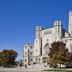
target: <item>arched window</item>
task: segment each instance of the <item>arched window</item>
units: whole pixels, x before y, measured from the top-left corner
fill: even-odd
[[[44,47],[45,55],[48,55],[49,51],[49,44],[48,43],[46,44],[45,45]]]

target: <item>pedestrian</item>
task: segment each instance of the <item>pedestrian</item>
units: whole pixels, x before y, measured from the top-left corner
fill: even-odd
[[[25,68],[27,68],[27,65],[25,65]]]

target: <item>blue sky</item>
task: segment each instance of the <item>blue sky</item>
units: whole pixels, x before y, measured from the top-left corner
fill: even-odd
[[[43,26],[41,27],[48,28],[53,26],[54,19],[55,20],[62,20],[63,26],[67,31],[68,27],[68,13],[71,9],[72,11],[72,0],[0,0],[0,51],[4,49],[13,49],[17,51],[19,56],[18,55],[17,60],[20,60],[22,57],[23,52],[23,48],[24,44],[29,43],[33,43],[35,36],[35,29],[36,25]]]

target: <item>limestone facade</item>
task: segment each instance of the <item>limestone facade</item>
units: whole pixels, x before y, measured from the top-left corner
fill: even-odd
[[[62,26],[62,22],[63,21],[59,20],[54,21],[54,25],[53,23],[54,26],[52,28],[44,29],[42,27],[38,26],[36,26],[36,35],[34,40],[34,44],[30,45],[32,44],[28,44],[24,45],[24,54],[23,52],[24,56],[23,58],[24,60],[24,64],[37,63],[43,62],[42,61],[43,56],[44,57],[48,57],[49,49],[50,48],[52,43],[56,41],[64,41],[62,42],[66,43],[66,47],[67,47],[69,51],[72,51],[72,11],[70,11],[69,14],[69,21],[68,28],[68,32],[66,32],[66,31]]]

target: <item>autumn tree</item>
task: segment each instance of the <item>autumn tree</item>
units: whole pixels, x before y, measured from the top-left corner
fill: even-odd
[[[66,44],[62,42],[54,42],[54,44],[53,42],[51,46],[53,47],[50,48],[50,52],[49,55],[50,59],[49,63],[52,64],[66,64],[68,60],[67,53],[68,53],[68,49],[66,48]]]
[[[2,50],[4,51],[0,52],[0,61],[4,66],[8,66],[14,64],[15,59],[17,56],[17,52],[16,52],[13,50]]]
[[[68,52],[66,56],[67,58],[67,65],[72,65],[72,52]]]

